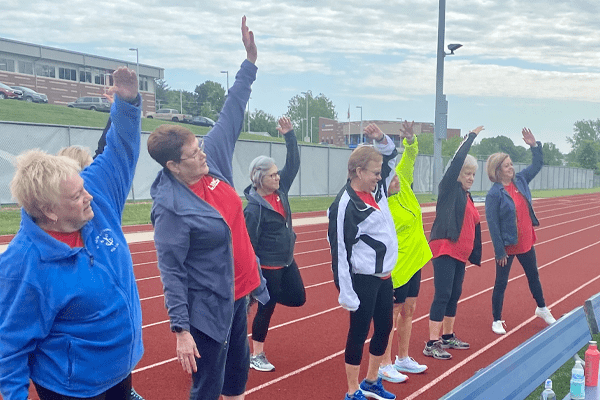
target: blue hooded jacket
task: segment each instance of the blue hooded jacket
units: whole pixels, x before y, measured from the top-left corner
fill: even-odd
[[[29,379],[52,391],[69,396],[93,397],[107,390],[127,377],[140,359],[143,352],[140,302],[130,252],[121,227],[121,214],[132,183],[140,147],[140,108],[123,101],[117,97],[111,109],[112,126],[107,136],[107,145],[104,152],[88,167],[81,172],[85,188],[93,197],[91,204],[95,216],[81,230],[84,247],[73,248],[53,238],[40,228],[27,213],[23,210],[20,229],[0,259],[0,387],[4,400],[26,400],[28,393]]]

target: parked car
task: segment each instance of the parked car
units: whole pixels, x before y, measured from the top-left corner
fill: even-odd
[[[14,89],[22,91],[23,95],[22,100],[24,100],[28,102],[43,103],[48,103],[48,99],[46,95],[44,94],[39,93],[29,88],[22,86],[11,86],[12,89]]]
[[[164,120],[170,120],[176,122],[188,122],[192,120],[192,115],[182,114],[184,113],[179,113],[179,111],[175,109],[170,109],[164,108],[166,109],[160,109],[155,112],[148,112],[145,117],[152,119],[154,118]]]
[[[0,99],[21,99],[23,94],[21,90],[13,89],[7,85],[0,83]]]
[[[74,102],[68,103],[68,107],[75,108],[93,110],[109,112],[111,107],[110,103],[107,98],[101,97],[81,97]]]
[[[214,127],[215,123],[212,119],[205,117],[199,116],[195,116],[190,122],[191,124],[201,126],[210,127]]]

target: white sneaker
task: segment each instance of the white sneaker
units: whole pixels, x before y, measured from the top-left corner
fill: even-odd
[[[394,383],[400,383],[406,381],[409,377],[403,374],[402,374],[395,369],[392,365],[393,364],[389,364],[383,367],[380,366],[378,372],[378,377],[384,380]]]
[[[555,318],[552,315],[550,311],[547,307],[542,307],[544,308],[537,307],[535,313],[535,315],[541,318],[549,325],[550,325],[556,322]]]
[[[396,370],[400,372],[412,373],[416,374],[424,372],[428,368],[426,365],[422,365],[418,363],[411,357],[407,357],[401,360],[397,355],[395,361],[393,365]]]
[[[492,327],[492,331],[497,334],[501,335],[506,334],[506,331],[504,327],[506,325],[504,320],[495,320],[497,321],[493,321]]]

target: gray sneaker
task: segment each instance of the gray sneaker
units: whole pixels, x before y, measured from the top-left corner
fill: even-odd
[[[470,347],[469,343],[462,341],[461,340],[457,338],[455,334],[452,335],[454,336],[450,339],[446,340],[442,338],[441,340],[442,344],[442,347],[445,349],[449,348],[462,350],[469,349]]]
[[[268,372],[270,371],[274,371],[275,367],[268,361],[263,351],[261,353],[255,356],[251,355],[250,358],[250,367],[258,371]]]
[[[429,347],[426,343],[423,353],[426,356],[432,357],[436,359],[444,360],[448,360],[452,358],[451,354],[444,350],[441,340],[437,340]]]

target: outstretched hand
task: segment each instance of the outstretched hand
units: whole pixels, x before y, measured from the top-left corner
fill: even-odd
[[[414,142],[414,133],[413,129],[414,121],[413,121],[409,123],[408,121],[404,120],[401,125],[400,129],[401,135],[400,134],[401,140],[405,138],[410,145]]]
[[[364,132],[365,136],[369,139],[375,140],[379,142],[379,141],[383,140],[384,136],[384,134],[381,130],[376,124],[372,123],[366,127],[364,128]]]
[[[534,147],[538,144],[537,143],[534,136],[531,131],[527,128],[523,128],[522,132],[523,138],[523,139],[527,145],[528,144],[530,147]]]
[[[113,79],[114,85],[107,90],[107,95],[111,96],[118,95],[123,100],[129,102],[134,101],[138,94],[138,82],[136,73],[134,70],[124,67],[120,67],[115,71],[113,73]]]
[[[475,133],[477,136],[483,129],[484,131],[484,126],[478,126],[478,127],[472,130],[471,132]]]
[[[280,134],[284,135],[289,132],[293,129],[292,126],[291,120],[287,117],[281,117],[278,121],[279,124],[276,129],[278,130]]]
[[[246,50],[247,54],[247,60],[254,64],[257,59],[257,48],[254,40],[254,36],[253,32],[249,30],[249,29],[246,25],[246,16],[243,16],[242,21],[242,28],[241,26],[242,34],[242,40]]]

